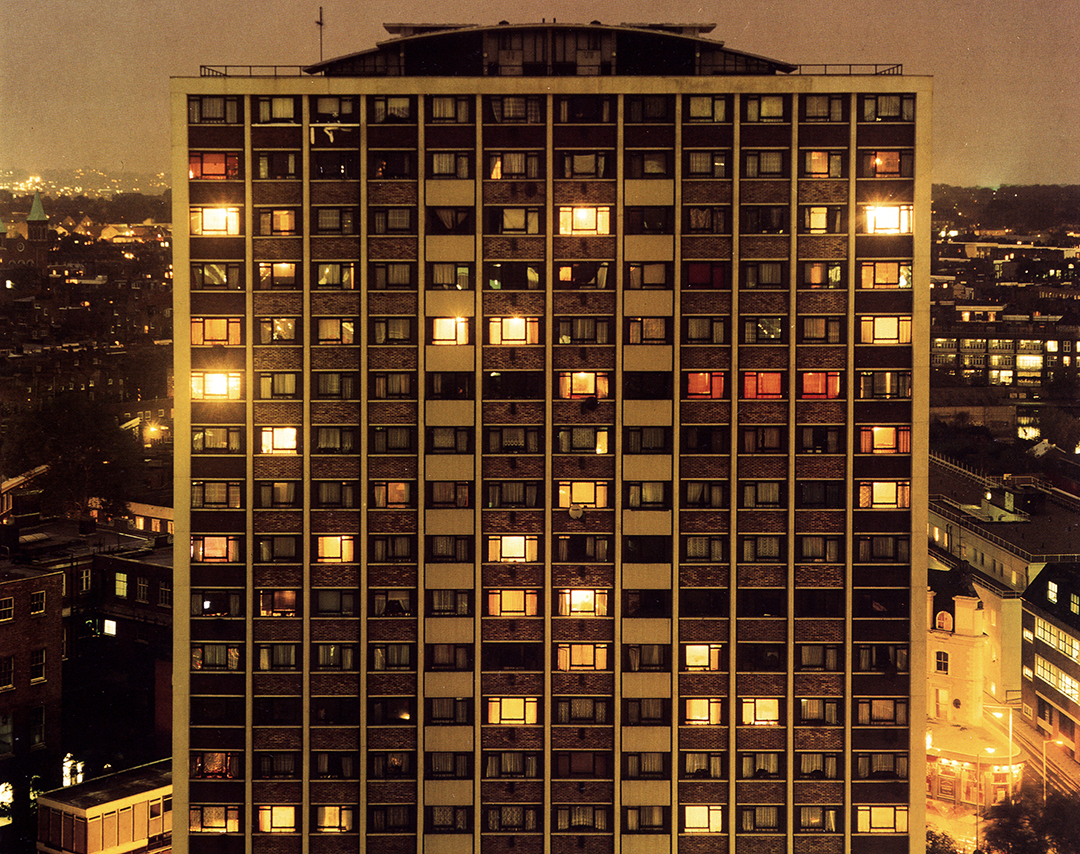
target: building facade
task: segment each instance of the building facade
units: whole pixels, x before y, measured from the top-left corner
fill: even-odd
[[[923,845],[925,562],[912,554],[926,527],[931,84],[889,65],[823,73],[726,49],[700,25],[387,26],[394,38],[369,50],[301,70],[218,68],[173,83],[174,175],[175,269],[176,377],[177,497],[177,599],[192,601],[190,620],[176,620],[175,716],[176,802],[190,819],[174,840],[177,851],[871,851],[918,851]]]

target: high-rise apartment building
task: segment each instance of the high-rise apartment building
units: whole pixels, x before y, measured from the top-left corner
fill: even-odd
[[[633,852],[893,852],[921,850],[923,833],[926,462],[931,84],[893,66],[804,68],[727,49],[699,25],[544,25],[396,26],[379,46],[304,69],[218,67],[173,83],[176,353],[177,531],[176,593],[193,604],[176,629],[176,807],[191,816],[179,852]]]

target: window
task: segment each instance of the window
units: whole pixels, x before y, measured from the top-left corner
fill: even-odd
[[[781,758],[781,754],[773,752],[740,754],[739,761],[740,777],[744,779],[774,779],[780,777],[783,773],[783,764]]]
[[[414,382],[414,374],[410,372],[380,372],[370,374],[370,387],[371,397],[375,399],[415,399]]]
[[[472,98],[465,96],[433,96],[428,99],[430,110],[430,121],[438,123],[470,123]]]
[[[668,817],[670,807],[660,806],[634,806],[625,808],[624,817],[625,832],[638,834],[667,833]]]
[[[484,829],[489,832],[503,832],[523,831],[534,832],[540,830],[539,807],[518,805],[485,806],[483,812]]]
[[[800,547],[798,557],[800,561],[817,562],[839,562],[841,558],[840,540],[836,537],[810,536],[802,536],[799,541]]]
[[[257,616],[264,617],[299,617],[298,593],[294,590],[263,590],[257,592],[258,610]],[[285,538],[269,538],[273,539],[287,539]]]
[[[376,833],[410,833],[414,831],[416,822],[416,807],[414,803],[409,805],[382,805],[369,807],[368,826],[368,831]]]
[[[376,150],[369,153],[369,175],[372,180],[403,179],[416,178],[415,166],[412,151],[398,150],[386,151]]]
[[[689,833],[721,833],[723,829],[723,816],[725,807],[721,805],[684,805],[683,810],[683,831]]]
[[[237,481],[224,482],[220,481],[193,481],[191,491],[191,507],[196,508],[222,508],[237,509],[242,507],[242,483]]]
[[[580,371],[576,372],[561,372],[557,374],[558,390],[558,398],[563,399],[583,399],[593,397],[599,399],[606,399],[610,396],[609,391],[609,374],[605,372]]]
[[[841,122],[845,120],[846,97],[842,95],[803,95],[802,99],[803,119],[808,122]]]
[[[684,644],[682,648],[683,658],[683,671],[720,671],[726,669],[726,660],[723,654],[723,645],[718,643],[695,643],[691,644]]]
[[[190,757],[190,777],[201,779],[243,779],[243,754],[239,752],[191,752]]]
[[[730,208],[726,206],[686,206],[684,210],[684,233],[693,234],[723,234],[730,233]]]
[[[567,179],[576,178],[614,178],[615,164],[614,152],[596,151],[578,151],[557,152],[554,161],[559,172],[558,177]]]
[[[560,535],[555,538],[556,555],[553,559],[557,562],[608,562],[611,558],[611,543],[609,537],[591,535]]]
[[[860,343],[869,344],[906,344],[911,343],[911,333],[912,321],[910,316],[891,316],[876,315],[872,316],[863,316],[859,319],[860,333]]]
[[[841,206],[804,206],[800,208],[801,218],[801,232],[808,234],[838,234],[846,231],[846,209]]]
[[[298,428],[292,427],[261,427],[260,432],[260,454],[282,454],[291,455],[299,453],[298,434]]]
[[[545,100],[539,96],[497,96],[485,96],[484,104],[487,115],[492,122],[499,123],[529,123],[536,124],[544,121],[544,106]]]
[[[725,537],[698,536],[685,536],[684,541],[684,560],[688,562],[725,562],[727,558],[727,541]]]
[[[207,262],[205,263],[195,263],[191,265],[190,285],[192,290],[243,290],[242,266],[238,263]]]
[[[473,265],[469,263],[441,263],[430,263],[427,286],[431,290],[473,290]]]
[[[856,560],[860,562],[906,562],[909,558],[909,542],[908,537],[879,536],[877,537],[861,537],[856,539]]]
[[[299,660],[298,647],[294,644],[261,644],[256,647],[256,670],[263,671],[294,670],[298,668]]]
[[[657,95],[643,95],[639,96],[626,96],[625,103],[625,121],[631,123],[670,122],[674,111],[674,103],[670,97]]]
[[[684,286],[688,289],[724,289],[728,288],[729,266],[726,262],[688,262],[686,266],[686,274],[684,280]]]
[[[856,753],[855,758],[855,772],[857,777],[861,779],[908,779],[908,757],[906,753]]]
[[[608,601],[609,591],[605,589],[563,589],[557,591],[557,615],[562,616],[593,617],[608,616]]]
[[[219,123],[236,124],[241,121],[240,98],[233,96],[228,97],[203,95],[205,96],[188,96],[188,123],[193,124],[200,124]]]
[[[464,508],[472,506],[471,494],[472,488],[472,481],[457,482],[453,481],[429,481],[427,485],[427,506],[435,508],[439,507],[448,508]]]
[[[191,323],[191,342],[192,346],[209,345],[237,345],[242,344],[242,318],[219,318],[193,317]]]
[[[221,590],[193,590],[191,596],[191,616],[223,617],[242,616],[242,595],[240,591]]]
[[[725,723],[724,708],[724,700],[720,698],[686,698],[684,702],[684,716],[683,723],[687,725],[716,725]]]
[[[864,226],[862,233],[869,234],[911,234],[913,230],[913,205],[902,205],[864,206],[860,209]]]
[[[840,724],[840,700],[836,699],[810,698],[800,698],[799,703],[799,710],[798,723],[805,725],[813,724],[834,726]]]
[[[626,481],[626,506],[631,509],[650,510],[659,510],[670,509],[670,494],[671,484],[667,481]]]
[[[632,454],[662,454],[670,452],[672,441],[670,428],[658,427],[626,427],[624,431],[624,452]],[[598,432],[602,430],[606,432],[606,428],[595,428]],[[567,428],[572,433],[575,428]],[[560,430],[559,435],[563,435],[564,431]]]
[[[316,234],[327,234],[350,235],[357,233],[357,210],[353,208],[338,208],[321,207],[312,209]]]
[[[748,288],[771,289],[777,289],[786,286],[786,272],[784,262],[744,262],[742,269],[742,277],[743,285]]]
[[[888,509],[905,509],[910,507],[910,483],[906,481],[875,481],[858,483],[859,493],[859,508]]]
[[[625,155],[625,177],[631,179],[668,178],[672,172],[667,151],[661,150],[654,151],[627,151]]]
[[[426,773],[428,777],[440,779],[473,779],[473,753],[457,753],[446,751],[437,752],[428,752],[425,757],[426,763]]]
[[[610,318],[600,318],[586,316],[573,318],[563,317],[556,318],[555,322],[557,333],[556,344],[604,344],[613,343],[612,324]]]
[[[377,235],[409,234],[414,233],[415,226],[411,208],[370,208],[370,216],[369,225],[371,233]]]
[[[561,289],[605,289],[608,282],[609,262],[581,262],[573,264],[565,264],[558,267],[554,287]]]
[[[240,807],[225,805],[190,805],[189,810],[189,832],[196,833],[240,833]]]
[[[241,234],[240,207],[192,207],[189,212],[190,232],[192,236],[237,236]]]
[[[782,95],[744,95],[742,99],[744,112],[744,120],[748,122],[781,122],[786,121],[786,113],[787,97]]]
[[[846,264],[839,262],[813,261],[815,262],[803,262],[800,287],[811,289],[832,289],[844,287]]]
[[[558,211],[559,235],[605,235],[611,233],[610,226],[610,207],[590,207],[560,207]]]
[[[258,331],[258,344],[294,344],[299,343],[297,332],[297,317],[276,317],[272,318],[256,318],[256,327]]]
[[[728,151],[712,151],[688,151],[686,157],[686,177],[691,179],[710,178],[727,178]]]
[[[515,726],[520,725],[530,725],[539,723],[539,699],[534,697],[490,697],[485,700],[487,710],[486,723]]]
[[[856,806],[857,832],[862,833],[908,833],[908,808],[904,806]]]
[[[295,373],[261,373],[257,375],[260,399],[268,400],[273,399],[294,399],[301,396],[298,386],[299,375]]]
[[[682,480],[683,496],[683,505],[692,508],[705,508],[724,509],[728,507],[728,489],[726,481],[700,481]]]
[[[743,373],[742,393],[743,399],[782,399],[784,395],[784,372],[770,372],[748,371]]]
[[[744,508],[757,508],[780,507],[784,503],[783,484],[777,481],[750,481],[739,484],[741,499],[740,506]]]
[[[252,121],[262,123],[292,123],[299,120],[296,99],[291,97],[259,97],[253,98],[255,116]]]
[[[324,563],[332,563],[353,562],[355,558],[355,540],[354,536],[329,535],[316,536],[316,561]]]
[[[604,508],[609,506],[609,488],[612,484],[607,481],[562,481],[557,483],[558,495],[558,506],[564,508],[575,506],[597,508]]]
[[[488,321],[488,344],[493,344],[505,346],[521,346],[527,344],[540,344],[540,317],[490,317]]]
[[[776,562],[784,560],[786,551],[784,537],[762,535],[760,536],[742,537],[740,541],[741,553],[741,561],[746,562]]]
[[[911,371],[864,371],[859,373],[859,399],[905,399],[911,397]]]
[[[427,616],[471,616],[473,611],[472,606],[472,591],[463,590],[437,589],[427,591],[428,602],[426,612]]]
[[[374,481],[372,485],[372,506],[376,508],[407,508],[415,506],[415,501],[413,497],[413,483],[409,481]]]
[[[298,168],[301,160],[300,151],[256,151],[255,155],[256,171],[255,177],[260,180],[281,179],[294,179],[298,177]]]
[[[45,680],[46,672],[45,666],[46,662],[46,650],[43,648],[30,651],[30,676],[31,682]]]
[[[334,344],[340,344],[347,345],[356,343],[354,334],[355,326],[353,319],[339,318],[324,318],[316,319],[316,343],[321,345]]]
[[[191,537],[191,561],[196,562],[237,562],[242,559],[241,538],[234,536],[209,536],[197,535]]]
[[[191,653],[191,670],[220,670],[235,671],[241,668],[241,647],[237,644],[213,643],[192,644]]]
[[[777,726],[780,722],[780,710],[781,700],[774,698],[742,698],[741,703],[741,709],[740,724],[756,726]]]
[[[684,111],[684,121],[698,123],[720,123],[728,121],[727,116],[727,96],[687,96],[687,101]]]
[[[800,399],[835,399],[842,396],[842,374],[838,371],[808,371],[801,374],[801,382]]]
[[[486,595],[487,616],[507,616],[511,617],[526,616],[537,616],[539,612],[539,592],[534,589],[494,589],[488,591]]]
[[[260,481],[255,483],[255,492],[256,506],[261,508],[296,507],[302,505],[302,497],[298,489],[296,481]]]
[[[786,151],[777,150],[773,151],[744,151],[744,176],[748,178],[775,178],[786,177],[787,173]]]
[[[681,767],[680,779],[723,779],[727,777],[726,758],[724,752],[682,752],[680,763]]]
[[[487,209],[487,234],[541,234],[541,212],[539,208],[514,207],[492,207]]]
[[[669,235],[674,233],[674,208],[666,206],[637,206],[633,207],[626,207],[624,213],[624,225],[626,234],[662,234]]]
[[[875,262],[860,262],[860,289],[908,289],[912,287],[912,267],[911,263],[899,262],[879,261]]]
[[[815,753],[801,753],[796,755],[796,763],[795,774],[797,779],[839,779],[840,758],[837,754]]]
[[[426,650],[426,670],[431,671],[471,671],[473,667],[473,646],[469,644],[428,644]]]
[[[281,290],[291,290],[299,287],[299,281],[296,274],[296,264],[292,262],[277,262],[273,263],[260,263],[257,268],[258,280],[258,288],[262,290],[276,289]],[[266,340],[260,339],[260,343],[274,343],[272,338]],[[288,330],[282,329],[283,334]],[[271,327],[270,334],[274,331]]]
[[[432,235],[465,234],[475,234],[474,213],[473,208],[439,207],[428,207],[427,214],[428,233]]]
[[[613,99],[605,96],[578,95],[558,97],[556,101],[558,123],[580,123],[584,124],[601,123],[609,123],[613,121]],[[599,45],[592,36],[576,41],[576,47],[582,50],[597,50]],[[567,49],[574,50],[575,44],[572,36],[570,41],[559,43],[556,50],[561,55]],[[572,64],[566,63],[572,68]]]
[[[907,426],[900,426],[894,427],[860,426],[860,449],[861,453],[884,454],[903,454],[910,453],[911,429]]]
[[[371,643],[369,647],[369,668],[374,671],[415,671],[413,645],[406,643]]]
[[[803,177],[816,178],[844,178],[844,156],[843,151],[811,150],[803,152]]]
[[[861,121],[900,121],[909,122],[914,121],[915,95],[883,95],[864,95],[860,97],[861,103]]]
[[[860,152],[860,164],[859,177],[877,178],[886,177],[912,177],[914,173],[914,152],[910,150],[873,150]]]
[[[189,152],[189,180],[214,180],[237,179],[241,178],[240,167],[240,155],[236,152]]]
[[[949,656],[948,652],[940,651],[935,652],[935,672],[946,675],[949,673]]]
[[[623,719],[624,725],[637,726],[666,726],[670,724],[670,700],[663,698],[624,699]]]
[[[908,671],[909,655],[907,646],[888,644],[860,644],[855,647],[855,669],[859,672],[890,672],[895,673]]]
[[[560,671],[602,671],[610,669],[609,658],[609,645],[586,643],[584,644],[560,644],[556,645],[555,668]]]
[[[322,805],[314,807],[314,828],[316,833],[350,833],[355,830],[356,812],[356,806],[334,806]]]
[[[760,205],[748,206],[744,205],[741,209],[741,231],[746,234],[782,234],[788,232],[789,210],[787,206],[771,205]]]
[[[725,384],[725,372],[720,371],[712,372],[684,372],[684,397],[691,399],[726,399]]]
[[[395,123],[412,121],[414,111],[412,98],[407,96],[374,96],[369,98],[369,121],[376,123]]]
[[[843,337],[845,320],[841,317],[803,316],[801,343],[815,343],[836,344],[843,343]]]
[[[277,236],[286,236],[299,234],[298,229],[298,220],[297,211],[293,209],[274,209],[272,210],[262,210],[258,212],[259,235],[264,236],[270,235]]]
[[[430,343],[434,345],[461,345],[468,344],[470,340],[469,319],[460,317],[456,318],[433,318],[429,320],[431,331]]]
[[[311,98],[311,122],[354,123],[359,123],[359,117],[354,110],[354,99],[350,97],[324,96],[316,96]]]

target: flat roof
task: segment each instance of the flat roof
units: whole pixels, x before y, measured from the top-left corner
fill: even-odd
[[[67,806],[83,811],[115,801],[131,798],[141,793],[171,787],[171,758],[95,778],[76,785],[60,788],[42,794],[40,798],[62,807]]]

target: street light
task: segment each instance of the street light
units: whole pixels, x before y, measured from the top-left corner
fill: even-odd
[[[981,759],[982,753],[976,753],[977,763],[976,793],[975,816],[976,831],[975,836],[976,849],[981,850],[979,830],[979,821],[983,805],[982,788]],[[992,755],[995,751],[995,747],[986,747],[985,751]]]
[[[983,704],[992,709],[1007,709],[1009,714],[1008,725],[1009,753],[1009,799],[1011,803],[1013,797],[1014,777],[1014,773],[1013,756],[1014,752],[1013,733],[1013,708],[1010,706],[996,706],[992,704]],[[1003,716],[1003,711],[992,711],[991,714],[1000,720]]]
[[[1052,739],[1044,739],[1042,747],[1042,772],[1043,794],[1044,805],[1047,797],[1047,744],[1052,743],[1060,746],[1064,741]]]

